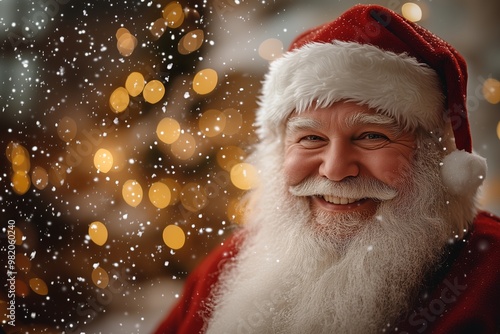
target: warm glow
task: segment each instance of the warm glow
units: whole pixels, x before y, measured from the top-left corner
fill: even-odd
[[[233,135],[237,133],[241,130],[243,119],[242,115],[238,112],[238,110],[232,108],[228,108],[223,111],[226,117],[225,127],[223,130],[223,134],[228,135]]]
[[[417,4],[413,3],[409,2],[411,3],[407,3],[403,4],[402,9],[402,13],[403,17],[404,17],[410,21],[415,22],[419,22],[422,18],[422,10]]]
[[[181,54],[186,55],[193,52],[197,50],[202,46],[204,39],[204,32],[200,29],[189,32],[181,38],[178,44],[178,52]]]
[[[67,167],[58,163],[54,163],[50,166],[49,175],[49,183],[56,187],[58,187],[62,186],[65,182],[65,181],[67,174],[66,169],[67,171]]]
[[[145,81],[144,77],[141,73],[137,72],[133,72],[128,75],[128,76],[125,83],[125,87],[128,92],[129,96],[135,97],[142,93],[143,90],[145,86]]]
[[[150,28],[150,32],[154,39],[158,39],[162,36],[165,31],[167,26],[167,22],[163,18],[159,18],[153,22]]]
[[[109,99],[109,105],[112,111],[116,113],[120,113],[124,111],[128,106],[130,101],[130,97],[126,88],[122,87],[117,87],[112,93]]]
[[[134,207],[138,206],[141,202],[143,197],[143,191],[141,185],[135,180],[128,180],[123,184],[122,191],[122,196],[125,202],[129,205],[133,207]]]
[[[212,69],[208,68],[200,71],[194,76],[193,83],[193,88],[195,92],[201,95],[207,94],[213,91],[217,84],[218,79],[218,75],[216,71]]]
[[[43,168],[39,166],[35,166],[33,170],[31,175],[31,179],[32,183],[37,189],[42,190],[48,185],[48,175],[47,171]]]
[[[17,227],[14,228],[15,232],[15,244],[19,246],[20,245],[22,245],[23,241],[25,238],[25,237],[22,231]]]
[[[88,232],[89,235],[91,240],[96,244],[100,246],[102,246],[106,243],[108,236],[108,231],[105,225],[99,221],[94,221],[89,225]]]
[[[214,137],[221,133],[225,127],[226,119],[225,114],[218,110],[214,109],[211,109],[204,112],[201,116],[199,120],[199,129],[208,137]]]
[[[169,189],[171,198],[170,199],[169,205],[173,205],[177,204],[180,198],[180,189],[181,189],[179,184],[175,179],[167,178],[166,179],[162,179],[161,182],[167,185]]]
[[[117,48],[119,52],[122,56],[127,57],[131,55],[137,45],[137,41],[136,37],[131,34],[128,30],[124,28],[120,28],[116,35],[117,37]]]
[[[500,141],[500,120],[497,125],[496,131],[497,133],[497,137]]]
[[[248,190],[253,188],[256,186],[258,178],[257,175],[257,171],[253,165],[246,163],[239,163],[232,167],[230,173],[230,177],[233,184],[238,188],[244,190]]]
[[[103,173],[106,173],[110,171],[113,166],[114,161],[111,153],[108,149],[101,148],[95,153],[94,158],[94,165],[97,170]]]
[[[29,259],[26,255],[19,253],[17,253],[15,257],[15,259],[16,267],[20,269],[22,271],[26,273],[28,273],[31,269],[31,263]]]
[[[167,144],[171,144],[179,138],[180,134],[180,125],[175,119],[166,117],[162,119],[157,126],[156,133],[159,140]]]
[[[233,167],[237,164],[242,162],[246,156],[244,150],[239,147],[235,146],[228,146],[226,147],[222,147],[220,151],[218,151],[216,156],[218,165],[226,171],[230,172]]]
[[[266,60],[270,61],[274,60],[282,55],[283,51],[283,44],[280,40],[273,38],[269,38],[262,42],[259,47],[258,52],[260,57]]]
[[[483,84],[483,86],[482,91],[485,98],[489,103],[494,104],[498,104],[500,101],[500,81],[497,80],[493,78],[487,78]]]
[[[156,182],[151,185],[151,186],[148,193],[151,203],[156,207],[160,209],[162,209],[168,206],[170,202],[171,196],[169,187],[164,183],[162,182]]]
[[[60,120],[57,125],[57,133],[60,139],[66,142],[68,142],[72,141],[75,137],[77,133],[77,125],[74,119],[70,117],[66,116],[61,119]]]
[[[18,195],[22,195],[26,193],[29,190],[31,183],[30,177],[28,175],[25,171],[16,171],[12,176],[11,180],[13,189]]]
[[[162,235],[164,243],[169,247],[174,250],[180,249],[184,246],[186,237],[185,236],[184,232],[179,226],[173,225],[169,225],[165,227],[165,228]]]
[[[171,2],[165,6],[163,10],[163,18],[166,20],[168,27],[172,28],[176,28],[178,27],[183,23],[184,19],[184,12],[180,3],[178,2]]]
[[[244,211],[245,210],[244,203],[242,200],[237,199],[233,199],[228,203],[227,212],[227,216],[230,220],[230,221],[234,223],[241,224],[243,223]]]
[[[47,295],[48,293],[48,288],[46,284],[42,279],[38,278],[33,278],[29,280],[29,285],[32,290],[36,293],[40,295]]]
[[[192,157],[195,152],[196,148],[196,140],[191,134],[187,133],[181,133],[179,137],[171,146],[171,151],[173,155],[177,158],[181,160],[186,160]]]
[[[15,292],[17,296],[25,297],[29,295],[30,294],[30,290],[28,286],[25,282],[19,279],[16,279],[15,284]]]
[[[163,84],[163,83],[158,80],[150,80],[145,86],[143,92],[143,96],[145,100],[146,101],[152,104],[154,104],[160,101],[163,97],[165,93],[165,88]]]
[[[109,282],[109,277],[106,271],[102,268],[98,266],[93,270],[91,275],[93,283],[98,287],[102,289],[106,288],[108,286]]]
[[[7,145],[6,154],[8,159],[12,165],[12,170],[15,172],[22,172],[27,173],[30,168],[30,158],[28,150],[24,146],[20,144],[11,142]]]
[[[181,203],[185,209],[192,212],[196,212],[200,210],[205,207],[208,203],[208,199],[203,188],[199,184],[192,182],[190,182],[183,187],[180,193],[180,199]]]

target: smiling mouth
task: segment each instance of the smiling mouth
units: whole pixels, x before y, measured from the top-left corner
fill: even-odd
[[[322,196],[318,196],[320,197],[327,202],[330,203],[337,205],[344,205],[351,204],[362,200],[365,198],[347,198],[339,197],[328,195],[324,195]]]

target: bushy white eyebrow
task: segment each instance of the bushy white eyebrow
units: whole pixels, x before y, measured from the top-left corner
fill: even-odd
[[[309,118],[303,117],[293,117],[288,120],[286,128],[286,134],[288,135],[292,135],[300,131],[306,130],[317,129],[321,127],[321,123],[317,120]]]
[[[349,116],[345,119],[345,124],[349,127],[353,127],[359,125],[378,125],[389,126],[390,128],[397,129],[399,128],[396,121],[392,118],[388,116],[381,114],[377,114],[356,113]]]
[[[369,114],[362,112],[355,113],[345,118],[344,122],[346,126],[351,128],[356,126],[369,125],[376,125],[385,127],[395,135],[400,134],[404,129],[392,118],[386,115],[377,113],[375,114]],[[310,118],[297,116],[289,119],[286,125],[286,134],[292,136],[296,133],[301,131],[314,130],[320,129],[322,125],[320,121]]]

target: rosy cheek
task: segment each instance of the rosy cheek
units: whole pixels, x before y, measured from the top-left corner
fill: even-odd
[[[408,173],[410,169],[410,163],[407,157],[403,155],[399,154],[394,156],[390,155],[386,156],[383,155],[373,159],[377,161],[372,161],[372,172],[376,178],[390,186],[395,186],[399,184],[405,177]]]
[[[300,155],[296,154],[287,154],[284,159],[283,170],[285,181],[287,185],[296,185],[304,179],[308,173],[308,169],[307,164],[304,164],[304,159]]]

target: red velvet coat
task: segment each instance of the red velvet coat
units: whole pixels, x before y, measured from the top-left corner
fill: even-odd
[[[500,333],[500,218],[481,211],[476,218],[473,228],[466,238],[451,247],[449,256],[440,268],[426,284],[416,306],[396,327],[387,332],[407,333]],[[212,286],[217,282],[221,265],[235,256],[238,248],[238,243],[231,239],[222,246],[214,250],[188,278],[181,298],[170,313],[158,327],[156,333],[196,334],[200,332],[204,325],[201,313],[206,312],[205,301],[209,296]]]

